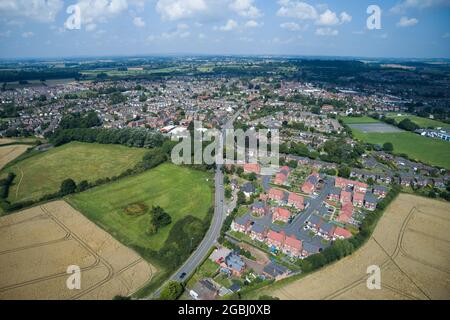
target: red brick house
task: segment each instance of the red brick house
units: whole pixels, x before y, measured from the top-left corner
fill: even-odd
[[[302,191],[303,192],[307,194],[312,194],[314,192],[315,188],[315,187],[311,182],[307,181],[302,185],[301,189]]]
[[[347,223],[349,222],[352,217],[354,208],[351,202],[350,203],[346,203],[342,206],[341,213],[341,214],[337,219],[338,222]]]
[[[283,231],[279,233],[275,231],[271,230],[268,233],[267,237],[266,242],[269,247],[274,247],[279,250],[283,247],[285,238],[285,234]]]
[[[254,173],[259,175],[261,172],[261,166],[258,164],[253,164],[247,163],[249,164],[244,164],[243,167],[245,173]]]
[[[335,232],[334,230],[334,235],[336,238],[343,239],[347,239],[352,237],[352,233],[349,231],[340,227],[336,227]]]
[[[286,237],[282,251],[284,253],[292,257],[299,258],[302,254],[302,242],[293,236],[289,236],[291,237]]]
[[[290,193],[288,197],[288,204],[298,209],[299,210],[303,210],[304,208],[304,199],[301,195],[294,193]]]
[[[268,198],[275,201],[279,201],[279,202],[283,201],[284,197],[284,193],[283,191],[278,189],[272,189],[274,188],[270,189],[268,194]]]
[[[286,223],[288,222],[291,216],[291,212],[289,210],[282,208],[276,208],[274,211],[272,218],[272,222],[279,221]]]
[[[352,196],[351,192],[345,191],[341,191],[340,197],[340,201],[342,204],[351,203],[352,201]]]
[[[355,192],[353,195],[353,205],[357,207],[363,207],[364,203],[364,199],[365,197],[364,193]]]
[[[278,185],[282,185],[286,184],[287,180],[288,180],[288,176],[286,174],[279,172],[281,173],[277,173],[274,180],[274,184]]]

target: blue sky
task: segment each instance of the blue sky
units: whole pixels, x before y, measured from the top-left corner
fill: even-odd
[[[277,0],[34,0],[0,0],[0,58],[28,57],[95,56],[164,54],[266,54],[344,56],[424,58],[450,58],[450,0],[327,0],[321,1]],[[382,9],[380,30],[367,30],[366,23],[369,14],[365,13],[370,4],[377,4]],[[69,30],[65,24],[70,15],[66,11],[69,6],[75,4],[79,8],[81,29]]]

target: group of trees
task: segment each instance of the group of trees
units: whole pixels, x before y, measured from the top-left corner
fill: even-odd
[[[9,190],[12,183],[15,178],[15,174],[11,172],[9,172],[6,178],[0,180],[0,198],[5,199],[7,199],[9,194]]]
[[[161,147],[166,139],[159,133],[141,128],[108,129],[104,128],[73,128],[75,129],[58,130],[49,136],[50,142],[57,146],[74,141],[105,144],[118,144],[131,147],[150,148]]]
[[[102,123],[100,119],[95,111],[91,111],[84,113],[74,113],[63,116],[61,120],[59,125],[60,129],[88,128],[97,127],[101,125]]]
[[[166,212],[165,213],[164,209],[159,206],[154,206],[151,210],[151,222],[148,228],[147,232],[151,235],[153,235],[157,233],[158,229],[168,225],[172,223],[172,219],[170,215]]]

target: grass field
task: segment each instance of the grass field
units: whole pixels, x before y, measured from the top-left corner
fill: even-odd
[[[165,164],[137,176],[129,177],[113,183],[106,185],[69,197],[68,201],[77,209],[108,232],[125,244],[157,250],[161,248],[167,238],[172,226],[178,221],[187,215],[191,215],[201,219],[205,218],[213,200],[213,179],[209,173],[176,166],[172,164]],[[161,206],[172,217],[172,224],[158,230],[157,234],[151,236],[147,234],[147,229],[150,223],[150,215],[131,216],[126,214],[124,210],[127,206],[135,203],[142,203],[150,208],[155,205]]]
[[[101,178],[111,177],[119,174],[132,167],[141,160],[146,150],[114,145],[89,144],[74,142],[33,156],[6,167],[4,171],[7,172],[12,171],[17,175],[9,194],[9,201],[14,202],[39,198],[46,194],[53,193],[59,190],[62,181],[70,177],[77,182],[84,180],[91,182]]]
[[[377,123],[381,122],[377,120],[370,117],[364,116],[362,117],[342,117],[338,118],[340,119],[346,124],[361,124],[373,123]]]
[[[0,218],[0,300],[15,299],[49,300],[72,299],[106,299],[110,300],[117,295],[128,296],[140,289],[152,279],[157,270],[134,251],[126,247],[75,210],[64,201],[56,201],[21,211],[15,214]],[[81,290],[69,290],[65,284],[69,276],[66,271],[69,265],[75,265],[81,267]]]
[[[407,118],[408,118],[422,128],[426,128],[431,127],[436,128],[438,127],[450,129],[450,124],[447,124],[442,122],[427,118],[419,117],[418,116],[402,114],[403,115],[399,116],[396,114],[389,114],[388,117],[395,119],[397,123],[398,123]]]
[[[442,140],[434,139],[425,137],[409,132],[387,133],[378,133],[374,132],[368,133],[364,133],[358,130],[353,129],[354,137],[361,140],[369,143],[382,145],[387,142],[391,142],[394,146],[394,153],[398,154],[401,153],[407,154],[411,158],[425,163],[450,169],[450,143]]]
[[[411,300],[450,299],[450,283],[448,277],[450,270],[450,252],[448,248],[450,237],[448,230],[450,223],[448,216],[450,209],[450,203],[411,195],[401,194],[387,209],[377,226],[371,239],[360,249],[352,255],[341,260],[321,270],[294,281],[277,283],[256,293],[252,293],[254,298],[266,294],[284,299],[302,300],[315,299],[336,299],[340,300],[355,299],[369,300],[374,299]],[[381,270],[381,290],[369,290],[366,285],[368,277],[367,268],[373,265],[379,266]]]

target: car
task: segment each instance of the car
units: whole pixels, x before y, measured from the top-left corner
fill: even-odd
[[[184,272],[180,275],[180,279],[184,279],[186,276],[187,275],[186,272]]]

